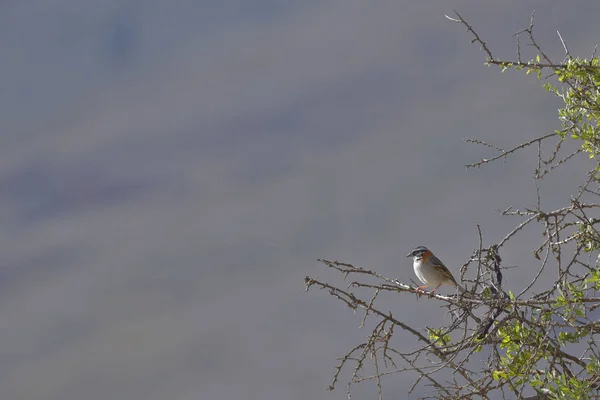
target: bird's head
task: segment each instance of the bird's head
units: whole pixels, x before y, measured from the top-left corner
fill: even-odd
[[[431,252],[427,247],[423,246],[418,246],[412,250],[408,253],[406,257],[412,257],[416,259],[420,259],[427,258],[431,253]]]

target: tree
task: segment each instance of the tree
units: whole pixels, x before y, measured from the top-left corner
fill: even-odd
[[[598,313],[600,306],[600,217],[595,217],[600,206],[600,61],[594,51],[589,59],[572,56],[559,33],[565,56],[559,64],[551,60],[534,39],[534,14],[529,26],[517,34],[517,59],[512,61],[495,58],[487,44],[457,12],[448,20],[463,25],[486,56],[486,65],[499,67],[503,73],[507,69],[522,70],[537,77],[548,92],[558,97],[565,105],[557,112],[562,128],[505,150],[476,139],[466,140],[498,152],[495,156],[467,165],[470,169],[503,159],[525,147],[534,146],[538,149],[534,178],[538,194],[536,207],[503,210],[501,215],[517,217],[521,220],[500,242],[485,245],[480,227],[477,247],[460,271],[462,276],[471,276],[468,292],[448,296],[433,294],[430,299],[445,304],[453,317],[451,323],[424,331],[423,327],[413,326],[394,317],[392,312],[379,307],[378,300],[383,293],[417,293],[415,288],[371,270],[342,262],[320,259],[321,264],[355,280],[347,286],[339,286],[310,277],[305,277],[306,289],[321,287],[350,307],[363,312],[362,325],[368,317],[376,322],[366,340],[348,351],[337,366],[330,389],[337,385],[341,370],[349,367],[353,372],[348,388],[349,395],[353,384],[367,380],[376,381],[379,399],[383,398],[381,381],[384,377],[408,371],[419,373],[411,392],[422,381],[435,390],[434,398],[452,399],[471,398],[586,399],[598,396],[600,389],[600,350],[594,339],[600,332]],[[536,277],[518,294],[503,289],[502,251],[514,241],[526,226],[537,226],[543,234],[543,242],[531,250],[538,261]],[[582,155],[589,157],[592,167],[581,172],[581,184],[564,205],[555,209],[543,209],[539,188],[545,177]],[[403,329],[423,344],[416,352],[404,353],[395,347],[394,332]],[[532,289],[542,276],[554,276],[554,282],[544,290],[533,293]],[[520,41],[524,37],[536,54],[525,62],[522,58]],[[488,356],[484,363],[473,359],[475,353]],[[565,150],[565,143],[576,143],[575,151]],[[441,380],[440,376],[450,376],[451,380]]]

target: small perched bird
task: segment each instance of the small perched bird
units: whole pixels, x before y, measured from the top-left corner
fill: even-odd
[[[424,289],[431,286],[436,286],[431,292],[432,294],[443,284],[447,284],[464,291],[462,287],[459,286],[452,274],[444,264],[425,246],[418,246],[409,253],[408,252],[407,257],[413,257],[413,267],[416,274],[419,279],[424,285],[417,288],[418,291],[424,291]]]

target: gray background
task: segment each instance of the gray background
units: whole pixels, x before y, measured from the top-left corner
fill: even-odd
[[[455,273],[477,245],[476,224],[481,224],[488,244],[501,239],[517,221],[500,217],[495,209],[536,204],[530,150],[482,169],[465,170],[463,165],[495,153],[462,142],[465,137],[487,139],[504,148],[557,128],[556,111],[561,102],[544,92],[535,78],[483,66],[484,56],[463,28],[443,18],[457,8],[477,29],[499,57],[515,58],[514,32],[527,26],[532,9],[537,11],[537,36],[550,54],[562,59],[562,48],[555,31],[559,29],[574,54],[587,56],[599,39],[598,1],[355,1],[163,1],[21,0],[0,2],[0,121],[0,392],[1,399],[346,399],[345,388],[326,392],[337,358],[367,335],[356,315],[322,291],[304,293],[303,277],[312,274],[342,285],[341,278],[323,270],[315,258],[328,257],[367,266],[407,282],[415,277],[405,253],[416,245],[428,245]],[[530,251],[542,238],[532,229],[502,253],[507,264],[519,266],[506,272],[507,285],[516,292],[536,270]],[[445,313],[432,302],[406,294],[390,301],[395,316],[418,327],[443,323]],[[549,206],[566,202],[579,171],[567,168],[546,186]],[[403,398],[414,375],[389,378],[383,385],[395,398]],[[356,398],[374,398],[373,385],[360,386]]]

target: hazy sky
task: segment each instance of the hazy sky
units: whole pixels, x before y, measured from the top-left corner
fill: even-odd
[[[414,277],[406,252],[416,245],[427,245],[455,272],[477,245],[476,224],[481,224],[488,244],[500,240],[516,222],[497,215],[496,208],[534,206],[531,153],[526,151],[487,168],[466,170],[463,165],[492,154],[462,141],[465,137],[485,139],[506,147],[556,129],[558,101],[543,91],[536,79],[483,66],[484,56],[462,27],[443,18],[457,8],[476,28],[499,57],[515,57],[513,33],[527,26],[531,10],[536,10],[538,37],[550,54],[562,59],[558,29],[575,55],[588,56],[600,36],[598,1],[431,1],[343,0],[303,1],[15,0],[0,2],[0,118],[4,124],[0,144],[0,398],[29,400],[346,399],[344,384],[334,392],[325,391],[338,358],[367,335],[356,315],[322,291],[304,293],[303,276],[316,275],[342,285],[341,278],[323,270],[316,258],[331,258],[368,266],[407,282]],[[503,250],[506,264],[519,266],[506,272],[507,285],[516,292],[536,270],[530,248],[540,240],[537,232],[525,232],[520,242]],[[433,302],[398,295],[395,316],[416,326],[436,325],[445,315]],[[564,203],[578,170],[564,170],[551,184],[565,193],[548,201]],[[383,382],[390,393],[405,393],[415,376],[406,375]],[[365,384],[357,393],[372,399],[373,387]]]

